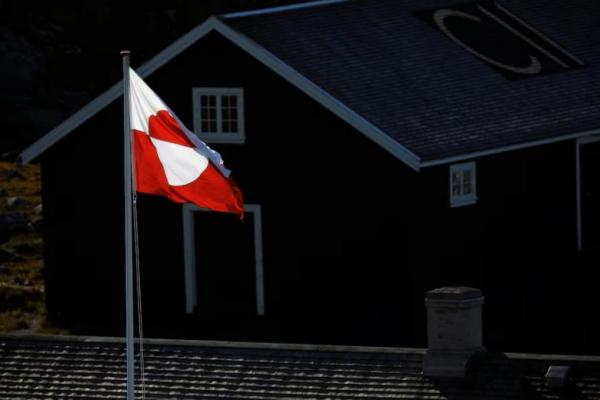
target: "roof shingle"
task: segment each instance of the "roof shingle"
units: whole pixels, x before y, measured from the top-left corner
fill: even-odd
[[[226,23],[256,42],[426,161],[434,160],[589,131],[600,127],[600,52],[596,49],[600,39],[600,2],[589,0],[575,0],[569,3],[543,0],[500,0],[500,4],[588,63],[588,67],[516,81],[509,80],[432,28],[415,14],[419,11],[458,4],[453,0],[361,0],[268,14],[224,19]]]
[[[467,380],[423,378],[422,373],[423,349],[366,348],[355,347],[189,341],[148,340],[145,345],[146,384],[146,399],[201,399],[205,398],[256,399],[358,398],[383,399],[532,399],[559,398],[600,399],[600,357],[541,356],[517,354],[481,354],[473,360]],[[125,348],[121,339],[66,337],[29,337],[1,336],[0,341],[0,398],[15,399],[59,399],[63,398],[122,399],[125,393]],[[571,366],[573,371],[571,387],[566,391],[557,391],[546,386],[543,377],[549,365],[558,363]]]

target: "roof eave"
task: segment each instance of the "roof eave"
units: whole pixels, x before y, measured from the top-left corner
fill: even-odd
[[[382,147],[415,171],[420,169],[420,158],[366,119],[352,110],[340,101],[304,76],[270,52],[247,37],[239,33],[222,22],[218,20],[215,29],[225,37],[258,60],[313,99]]]
[[[237,32],[215,17],[210,18],[166,48],[149,61],[137,69],[138,74],[143,78],[154,72],[191,45],[211,31],[216,31],[245,51],[339,117],[389,152],[415,171],[420,170],[420,158],[367,120],[352,110],[321,88],[252,40]],[[123,89],[121,80],[30,146],[20,154],[19,161],[23,163],[31,162],[48,149],[113,101],[122,95]]]
[[[567,134],[551,138],[543,139],[521,143],[505,146],[468,153],[455,156],[429,160],[421,162],[421,167],[425,168],[444,165],[487,156],[539,146],[591,136],[600,135],[600,128],[594,129],[577,133]]]
[[[28,163],[34,160],[45,151],[63,138],[86,121],[123,94],[123,85],[121,80],[60,124],[32,144],[19,155],[18,162],[23,163]],[[143,78],[153,73],[177,55],[214,29],[217,18],[211,17],[178,39],[136,70],[137,73]]]

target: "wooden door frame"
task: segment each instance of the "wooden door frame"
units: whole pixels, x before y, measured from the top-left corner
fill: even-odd
[[[211,212],[210,210],[204,209],[191,204],[184,204],[182,208],[183,224],[183,242],[184,264],[185,296],[185,313],[193,313],[197,305],[197,287],[196,252],[194,226],[194,213],[199,211],[204,212]],[[264,285],[263,251],[262,238],[262,212],[261,205],[257,204],[245,204],[244,209],[245,213],[252,213],[254,224],[253,228],[254,238],[255,264],[256,315],[265,316]]]
[[[587,137],[577,138],[575,142],[576,152],[576,186],[577,220],[577,248],[579,252],[582,252],[582,212],[581,205],[582,201],[581,196],[581,166],[580,149],[582,145],[598,142],[600,141],[600,136],[589,136]]]

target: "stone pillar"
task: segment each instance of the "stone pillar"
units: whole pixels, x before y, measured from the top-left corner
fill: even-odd
[[[427,324],[428,346],[423,365],[423,372],[425,376],[436,377],[465,377],[468,361],[474,353],[485,350],[482,344],[482,305],[484,299],[480,290],[467,287],[444,287],[427,292],[425,303],[427,310]]]

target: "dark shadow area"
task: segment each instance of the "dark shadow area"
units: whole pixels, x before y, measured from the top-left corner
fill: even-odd
[[[496,397],[533,400],[553,398],[564,400],[577,400],[589,398],[586,394],[593,385],[589,378],[599,371],[591,371],[589,365],[582,360],[564,361],[554,361],[550,359],[523,358],[519,359],[509,357],[502,353],[479,353],[473,356],[468,366],[467,373],[465,379],[455,378],[427,378],[435,389],[439,391],[441,396],[450,400],[475,399],[488,399]],[[544,377],[549,366],[556,363],[571,366],[571,373],[564,387],[558,388],[550,387],[546,382]]]

